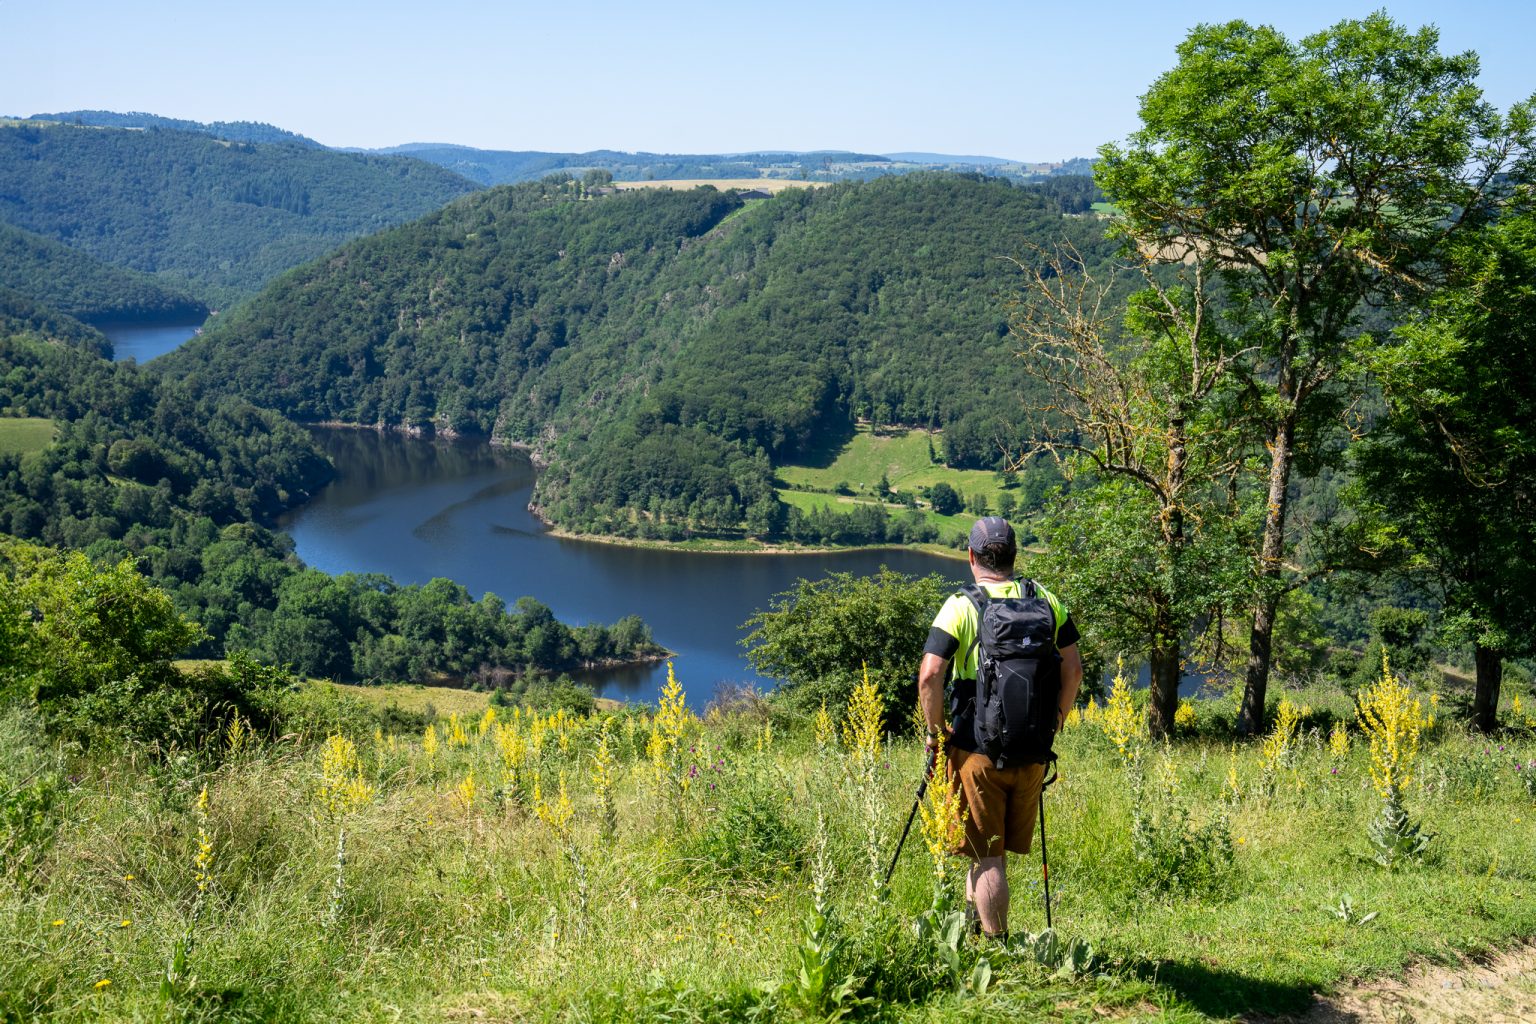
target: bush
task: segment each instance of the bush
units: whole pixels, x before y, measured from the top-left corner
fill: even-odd
[[[873,577],[856,577],[848,573],[833,573],[818,581],[799,580],[795,589],[775,595],[768,610],[760,612],[744,625],[752,631],[742,642],[757,673],[784,679],[788,684],[775,691],[774,698],[803,713],[815,712],[825,697],[829,710],[840,711],[866,668],[880,682],[890,720],[900,722],[915,704],[916,688],[912,682],[934,614],[956,585],[935,573],[919,579],[883,568]]]

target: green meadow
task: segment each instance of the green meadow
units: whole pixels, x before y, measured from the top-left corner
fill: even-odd
[[[58,427],[52,419],[29,417],[0,417],[0,454],[26,454],[43,450],[52,444]]]

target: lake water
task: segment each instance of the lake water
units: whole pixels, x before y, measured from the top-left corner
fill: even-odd
[[[816,579],[831,571],[872,574],[883,565],[907,574],[940,573],[957,581],[970,578],[964,562],[900,549],[808,555],[740,555],[689,553],[556,538],[526,509],[536,474],[525,454],[495,450],[481,443],[446,444],[369,431],[317,431],[318,441],[337,466],[339,478],[282,524],[307,564],[330,573],[379,572],[405,583],[423,583],[434,577],[451,577],[477,596],[489,590],[509,601],[532,595],[568,624],[611,623],[628,614],[638,614],[650,625],[657,641],[676,653],[675,669],[693,704],[702,704],[721,682],[745,682],[767,690],[774,682],[754,675],[739,644],[744,621],[802,578]],[[646,665],[605,672],[589,678],[600,696],[653,701],[665,679],[665,665]]]
[[[202,325],[202,320],[188,323],[154,324],[135,323],[119,324],[107,323],[95,325],[114,345],[114,361],[122,361],[132,358],[141,364],[177,348],[196,334]]]

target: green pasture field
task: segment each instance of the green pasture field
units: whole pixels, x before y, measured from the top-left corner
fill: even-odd
[[[52,419],[27,417],[0,417],[0,454],[26,454],[44,450],[52,444],[57,432],[57,425]]]
[[[777,475],[788,490],[829,490],[846,483],[859,496],[872,500],[882,473],[897,494],[913,491],[941,482],[947,483],[968,497],[978,492],[987,495],[989,506],[994,507],[1003,489],[994,473],[982,470],[956,470],[929,461],[928,432],[918,429],[894,429],[876,434],[866,425],[861,425],[851,440],[825,466],[787,465],[778,467]],[[963,528],[968,529],[975,516],[963,515],[956,517],[939,517],[938,522],[948,526],[948,520],[963,521]],[[942,452],[942,433],[934,433],[934,450]]]
[[[374,708],[381,708],[392,705],[413,713],[420,713],[432,708],[442,715],[457,713],[461,718],[479,717],[489,705],[489,693],[467,689],[408,684],[354,685],[330,682],[326,684],[334,688],[339,694],[356,699]]]

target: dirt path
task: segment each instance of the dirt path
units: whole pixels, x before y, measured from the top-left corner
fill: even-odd
[[[1306,1015],[1283,1019],[1296,1024],[1536,1024],[1536,945],[1525,945],[1484,963],[1469,963],[1456,967],[1430,966],[1412,969],[1402,976],[1363,983],[1317,1003]]]

